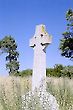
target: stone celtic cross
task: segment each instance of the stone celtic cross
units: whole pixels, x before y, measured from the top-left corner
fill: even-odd
[[[51,42],[51,36],[46,32],[45,25],[40,24],[42,25],[38,25],[37,24],[35,33],[33,37],[33,38],[30,39],[30,45],[29,43],[30,47],[32,47],[34,50],[34,59],[33,68],[32,83],[32,90],[35,90],[35,88],[39,88],[41,85],[42,79],[43,81],[46,77],[46,48]]]
[[[39,107],[38,105],[36,106],[34,105],[38,103],[39,104],[41,108],[39,109],[48,110],[59,110],[59,104],[58,106],[56,98],[53,95],[48,92],[47,93],[46,86],[46,79],[45,81],[46,77],[46,48],[51,42],[51,36],[46,32],[45,25],[40,24],[42,25],[38,25],[37,24],[35,33],[33,37],[33,38],[30,39],[30,44],[29,42],[30,47],[32,47],[34,51],[34,60],[33,67],[32,82],[32,91],[30,91],[29,90],[28,95],[24,95],[23,98],[23,106],[24,110],[26,109],[30,109],[29,107],[30,101],[33,106],[31,106],[33,110],[35,106],[37,110],[37,106]],[[36,99],[38,99],[38,102],[35,103]],[[27,100],[25,103],[26,98]],[[34,101],[31,100],[34,99]]]

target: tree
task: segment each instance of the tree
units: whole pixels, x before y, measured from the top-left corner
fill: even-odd
[[[70,9],[69,9],[66,14],[66,19],[68,23],[67,26],[67,28],[66,33],[65,31],[62,35],[63,37],[60,41],[60,45],[61,55],[71,59],[72,61],[73,59],[73,11]]]
[[[65,76],[70,78],[70,80],[73,76],[73,66],[65,66],[62,71],[62,74]]]
[[[0,54],[5,53],[7,53],[6,60],[8,63],[7,62],[6,67],[9,71],[9,73],[10,75],[18,72],[19,66],[19,62],[17,61],[19,54],[16,49],[17,49],[17,46],[15,41],[14,38],[13,38],[10,36],[5,36],[0,42],[0,51],[1,49]]]
[[[55,75],[55,76],[60,77],[62,76],[62,71],[64,67],[62,66],[64,65],[59,64],[55,64],[53,71]]]

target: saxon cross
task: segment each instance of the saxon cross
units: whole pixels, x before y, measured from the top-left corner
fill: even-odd
[[[37,24],[35,33],[33,37],[33,38],[30,39],[30,45],[29,43],[30,47],[32,47],[34,50],[34,60],[33,67],[32,82],[32,90],[35,90],[35,88],[39,88],[41,85],[42,81],[46,79],[46,48],[51,42],[51,36],[47,33],[45,29],[45,25],[40,24],[42,25],[38,25]],[[45,85],[45,82],[44,83]]]

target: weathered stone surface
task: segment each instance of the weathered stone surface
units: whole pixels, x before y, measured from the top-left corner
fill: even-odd
[[[50,35],[48,35],[47,31],[46,33],[45,25],[37,25],[36,28],[35,33],[33,37],[33,38],[30,39],[30,44],[29,42],[30,48],[31,46],[34,50],[34,59],[33,68],[32,83],[32,90],[36,89],[34,88],[39,88],[41,84],[41,83],[43,79],[45,84],[46,72],[46,47],[51,43],[51,39],[52,39]]]
[[[59,110],[59,105],[58,105],[55,97],[48,92],[46,90],[46,48],[52,41],[52,37],[46,32],[45,25],[37,25],[36,28],[35,33],[33,37],[33,38],[30,39],[30,44],[29,42],[30,47],[32,47],[34,51],[34,59],[33,68],[32,83],[32,92],[29,92],[27,96],[28,96],[27,100],[28,98],[27,104],[28,106],[28,102],[32,104],[32,105],[31,109],[33,110],[37,109],[42,110]],[[25,94],[23,97],[23,101],[25,98]],[[29,108],[27,105],[26,108]],[[36,107],[34,106],[36,105]],[[40,108],[36,108],[38,107]]]
[[[58,105],[55,97],[49,93],[45,91],[40,90],[42,91],[36,90],[33,91],[35,92],[31,92],[31,91],[26,94],[22,96],[22,101],[23,99],[22,104],[22,110],[59,110],[59,105]]]

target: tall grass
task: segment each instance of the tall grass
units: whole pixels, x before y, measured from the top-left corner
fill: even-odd
[[[25,106],[27,103],[29,107],[30,108],[26,110],[46,110],[41,108],[43,107],[39,106],[39,97],[37,97],[37,91],[35,96],[32,95],[31,98],[28,94],[30,90],[31,92],[31,77],[23,77],[25,78],[17,77],[9,77],[5,78],[7,77],[4,78],[0,77],[0,110],[25,110],[27,109],[22,108],[22,97],[25,93],[26,94],[25,97],[25,104],[24,102]],[[49,92],[56,97],[58,103],[60,107],[60,110],[73,110],[73,79],[63,78],[47,78],[47,91]],[[30,103],[28,102],[27,97],[27,95],[30,100]],[[34,109],[32,109],[32,106],[34,106]],[[32,104],[35,103],[34,105]]]
[[[10,77],[6,78],[0,78],[0,103],[1,107],[0,110],[21,110],[22,106],[21,108],[22,104],[22,95],[25,94],[26,94],[27,90],[28,92],[30,87],[31,83],[30,85],[31,82],[30,79],[26,77],[26,78],[13,77]],[[28,82],[30,81],[30,83]]]
[[[49,81],[47,81],[47,91],[49,92],[56,97],[58,103],[60,107],[60,110],[73,110],[73,79],[63,78],[57,78],[59,79],[53,78],[48,78]]]

